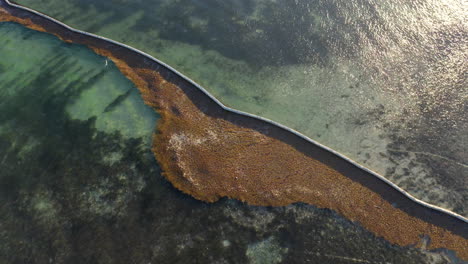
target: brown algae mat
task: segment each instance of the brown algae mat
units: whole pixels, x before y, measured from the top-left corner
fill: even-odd
[[[161,115],[153,140],[152,150],[163,171],[163,175],[178,189],[200,200],[214,202],[223,197],[235,198],[252,205],[271,206],[282,206],[297,202],[304,202],[318,207],[331,209],[371,231],[376,235],[401,246],[415,246],[430,249],[446,248],[455,251],[458,257],[468,261],[468,226],[466,222],[453,216],[427,207],[413,201],[374,175],[290,132],[273,124],[225,110],[194,85],[164,66],[137,52],[102,39],[76,32],[37,14],[11,6],[0,0],[0,21],[16,22],[33,29],[53,34],[64,41],[86,45],[99,54],[110,58],[125,76],[136,84],[145,102]],[[422,242],[427,235],[430,239],[429,244]]]

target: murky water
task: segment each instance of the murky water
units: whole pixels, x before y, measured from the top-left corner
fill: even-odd
[[[202,203],[178,192],[162,176],[147,143],[158,117],[142,103],[133,84],[120,74],[114,65],[83,46],[67,44],[48,34],[33,31],[13,23],[0,23],[0,143],[0,263],[305,263],[371,263],[378,262],[401,263],[457,263],[451,252],[440,250],[431,252],[394,246],[330,211],[300,204],[277,208],[252,207],[228,199],[212,204]]]
[[[318,141],[339,151],[385,176],[419,198],[466,215],[468,165],[467,146],[468,129],[467,108],[468,87],[466,77],[468,40],[466,16],[467,5],[458,0],[378,1],[324,1],[318,0],[274,1],[248,0],[232,2],[183,0],[179,1],[85,1],[81,0],[47,1],[20,0],[19,2],[48,14],[77,28],[115,39],[147,52],[173,66],[198,82],[229,106],[266,117],[291,127]]]

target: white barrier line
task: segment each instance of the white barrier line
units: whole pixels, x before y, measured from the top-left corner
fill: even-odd
[[[9,0],[4,0],[9,6],[28,11],[62,26],[71,31],[91,37],[100,39],[134,51],[146,57],[163,66],[187,81],[199,89],[222,108],[227,111],[261,120],[279,127],[292,133],[327,151],[332,153],[342,159],[382,180],[382,181],[400,192],[413,201],[428,208],[445,213],[468,223],[468,219],[458,214],[444,208],[430,204],[416,198],[389,180],[377,173],[357,163],[353,160],[338,152],[308,137],[293,129],[266,118],[231,108],[226,106],[211,94],[204,88],[195,82],[167,64],[142,51],[122,43],[100,36],[73,28],[53,18],[32,9],[19,5],[11,3]]]

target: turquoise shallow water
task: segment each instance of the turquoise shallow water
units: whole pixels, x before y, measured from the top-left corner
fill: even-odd
[[[466,215],[468,165],[467,148],[468,122],[466,109],[467,85],[465,76],[467,43],[465,6],[458,0],[440,1],[426,0],[410,1],[296,1],[292,2],[249,0],[236,2],[183,0],[179,1],[106,1],[92,2],[79,0],[51,1],[20,0],[20,3],[43,12],[77,28],[114,39],[142,50],[168,63],[202,85],[224,103],[232,107],[269,118],[291,127],[312,138],[343,153],[385,176],[418,198]]]
[[[349,263],[360,262],[421,263],[456,263],[451,253],[443,250],[431,252],[405,247],[396,247],[374,236],[355,223],[349,222],[329,210],[299,204],[280,208],[268,208],[248,206],[235,201],[225,199],[214,204],[205,204],[175,190],[162,176],[151,152],[148,141],[158,117],[142,103],[134,86],[112,64],[83,46],[64,43],[50,35],[33,31],[13,23],[0,23],[0,132],[0,250],[0,263],[302,263]]]
[[[38,41],[23,41],[18,47],[18,42],[10,39],[30,39],[27,34],[21,35],[22,31],[4,30],[2,51],[6,56],[1,57],[3,70],[0,81],[4,88],[2,92],[2,102],[8,102],[6,107],[12,103],[21,104],[20,100],[13,100],[20,95],[31,95],[30,100],[34,100],[34,96],[40,97],[45,96],[74,95],[70,98],[64,98],[64,108],[68,118],[86,121],[95,118],[95,126],[97,130],[109,133],[117,132],[128,138],[145,138],[149,142],[157,117],[153,110],[145,106],[136,88],[129,80],[125,78],[110,60],[92,53],[86,47],[76,46],[71,57],[66,56],[72,52],[68,44],[62,43],[45,35],[37,35]],[[47,75],[56,75],[59,77],[54,80],[48,79]],[[32,84],[37,78],[41,82],[38,87]],[[47,76],[42,76],[46,71]]]

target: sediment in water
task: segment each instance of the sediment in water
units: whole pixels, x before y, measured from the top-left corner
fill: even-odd
[[[272,124],[253,118],[237,114],[223,109],[194,85],[160,64],[136,52],[108,41],[72,31],[59,24],[40,16],[18,8],[12,7],[0,1],[0,21],[13,21],[33,29],[53,34],[64,41],[86,45],[96,52],[113,60],[123,74],[136,84],[145,102],[161,115],[153,140],[153,151],[163,170],[163,174],[176,188],[201,200],[213,203],[222,197],[235,198],[254,205],[281,206],[297,202],[309,203],[322,208],[329,208],[391,242],[403,246],[413,245],[422,246],[422,236],[427,235],[432,239],[427,249],[446,248],[453,250],[463,259],[468,259],[467,223],[462,220],[416,203],[372,174],[286,130]]]

